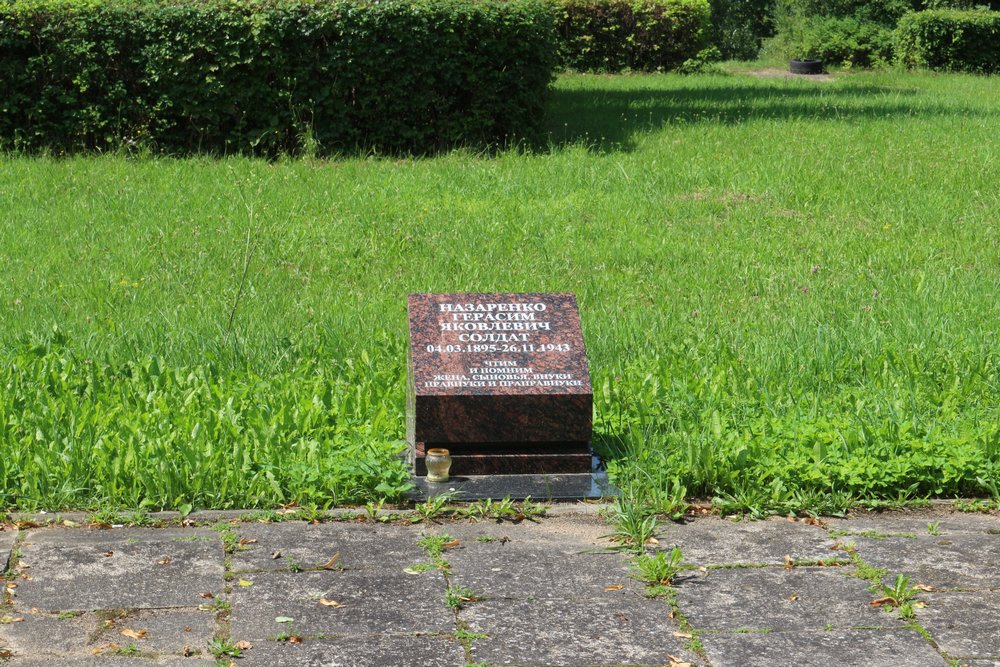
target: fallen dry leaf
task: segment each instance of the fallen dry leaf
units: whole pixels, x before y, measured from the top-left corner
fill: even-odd
[[[324,564],[320,568],[330,570],[335,568],[341,557],[339,550]]]
[[[207,599],[212,599],[216,596],[211,592],[202,592],[201,594],[200,592],[200,597]]]
[[[253,539],[241,538],[238,543],[240,545],[256,544],[259,541],[257,539]]]
[[[936,589],[932,586],[922,584],[918,584],[912,587],[917,591],[927,592],[934,592]]]
[[[331,600],[324,597],[321,597],[319,601],[321,605],[334,608],[341,608],[345,607],[345,605],[335,600]]]
[[[691,663],[686,662],[682,661],[671,655],[668,655],[669,661],[670,659],[669,667],[692,667]]]
[[[120,632],[121,636],[122,635],[136,640],[145,638],[147,634],[147,630],[139,630],[125,629]]]
[[[241,640],[235,644],[235,648],[241,651],[248,650],[254,647],[251,642],[245,640]]]
[[[460,545],[460,540],[454,539],[449,541],[442,544],[442,549],[449,549],[457,547]]]
[[[794,561],[789,554],[786,554],[784,558],[784,567],[787,568],[793,568],[794,566]]]
[[[605,586],[605,592],[610,592],[622,590],[624,588],[624,584],[616,584],[612,585]]]
[[[887,604],[894,606],[898,606],[898,601],[890,596],[877,599],[869,603],[871,607],[880,607]]]
[[[195,653],[194,649],[187,645],[182,648],[181,652],[184,657],[192,657]]]
[[[93,649],[92,652],[93,655],[98,655],[104,652],[116,652],[119,648],[119,644],[111,643],[104,646],[98,647]]]
[[[276,560],[281,558],[283,553],[279,550],[275,550],[277,551],[272,552],[271,557],[272,560]]]
[[[105,557],[112,557],[114,554],[114,552],[112,551],[107,551],[102,554]]]
[[[692,634],[690,633],[678,632],[676,631],[672,633],[674,637],[688,639],[692,638]]]
[[[172,558],[168,556],[165,556],[165,557],[157,561],[158,564],[163,565],[167,565],[171,563],[172,562]]]
[[[254,585],[254,582],[244,579],[242,579],[242,578],[238,580],[238,585],[242,587],[249,587]]]
[[[8,624],[24,622],[26,620],[22,617],[2,616],[4,617],[0,617],[0,625],[4,625]]]
[[[788,597],[788,599],[791,601],[796,601],[799,599],[799,595],[797,594],[793,594]]]
[[[917,601],[913,603],[913,607],[918,608],[923,608],[927,606],[927,603],[923,601]]]
[[[297,636],[291,636],[288,638],[288,642],[294,644],[299,644],[303,641],[301,637]]]

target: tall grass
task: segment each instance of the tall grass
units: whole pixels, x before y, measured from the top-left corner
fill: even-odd
[[[834,499],[987,493],[1000,480],[1000,227],[1000,81],[994,78],[886,73],[848,75],[828,84],[732,76],[566,76],[553,93],[548,145],[483,155],[460,151],[423,160],[370,157],[338,161],[128,157],[0,157],[0,505],[56,507],[108,502],[222,506],[271,504],[296,499],[328,504],[399,492],[405,466],[394,457],[402,436],[406,293],[425,291],[572,291],[578,294],[596,391],[598,444],[612,459],[613,473],[638,485],[653,503],[677,486],[739,505],[812,508]]]

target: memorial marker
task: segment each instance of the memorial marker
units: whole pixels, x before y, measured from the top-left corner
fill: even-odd
[[[562,293],[461,293],[410,295],[408,303],[410,335],[407,388],[407,436],[412,448],[415,474],[426,475],[424,460],[429,448],[448,448],[452,456],[451,475],[590,472],[593,395],[575,295]]]

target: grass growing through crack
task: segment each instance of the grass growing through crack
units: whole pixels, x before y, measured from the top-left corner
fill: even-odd
[[[449,585],[446,594],[445,600],[448,607],[452,609],[460,609],[471,603],[483,600],[484,598],[473,590],[467,587],[458,585]]]
[[[633,577],[650,585],[668,586],[672,583],[673,579],[682,569],[682,551],[676,546],[669,551],[659,551],[653,554],[643,553],[637,555],[633,560]]]
[[[0,156],[0,431],[0,508],[126,507],[271,507],[292,501],[328,505],[402,496],[407,467],[402,460],[406,292],[437,290],[558,290],[578,293],[595,388],[596,440],[616,480],[635,484],[645,502],[667,508],[677,493],[715,498],[730,512],[840,511],[851,502],[962,495],[1000,498],[998,311],[1000,208],[996,77],[891,73],[855,73],[829,84],[722,76],[567,76],[557,81],[548,118],[550,144],[546,149],[481,155],[459,151],[428,159],[282,160]],[[256,253],[231,327],[248,237]]]

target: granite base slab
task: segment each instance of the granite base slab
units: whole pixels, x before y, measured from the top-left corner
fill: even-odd
[[[556,443],[455,443],[441,444],[417,442],[414,448],[414,471],[417,476],[427,475],[426,460],[427,450],[437,447],[448,449],[452,459],[451,474],[455,476],[523,474],[590,473],[593,468],[593,453],[589,444],[584,442]]]
[[[529,497],[535,501],[599,499],[618,495],[618,490],[609,482],[606,471],[588,473],[564,474],[524,474],[459,476],[450,478],[448,482],[438,483],[429,482],[426,477],[415,477],[411,480],[415,486],[408,494],[412,500],[420,501],[443,495],[449,495],[459,502],[490,498],[495,499],[508,498],[522,500]]]

